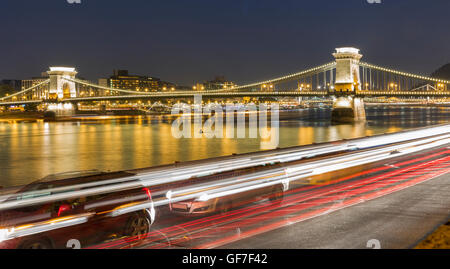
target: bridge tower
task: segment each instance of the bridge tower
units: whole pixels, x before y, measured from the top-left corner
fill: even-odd
[[[342,48],[337,48],[335,53],[332,53],[336,60],[336,78],[333,101],[332,121],[337,122],[348,122],[365,121],[366,117],[363,99],[355,96],[356,92],[361,89],[360,71],[359,62],[363,55],[359,53],[359,49],[350,47],[344,47]]]
[[[47,73],[50,79],[49,92],[49,99],[54,100],[60,100],[77,97],[77,94],[75,82],[68,80],[69,79],[75,79],[77,72],[75,68],[67,67],[50,67],[50,69]],[[63,103],[48,103],[47,108],[46,117],[51,118],[55,118],[71,116],[75,114],[76,107],[74,107],[72,103],[68,102]]]
[[[77,97],[76,87],[75,82],[65,79],[74,79],[77,73],[75,68],[67,67],[50,67],[50,71],[46,71],[50,78],[49,97],[51,99],[60,99],[73,98]]]

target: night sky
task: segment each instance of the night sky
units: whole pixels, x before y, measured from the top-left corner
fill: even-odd
[[[360,48],[364,56],[363,60],[371,63],[416,73],[428,74],[450,61],[450,0],[382,0],[382,4],[370,4],[365,0],[161,0],[81,0],[82,4],[68,4],[66,0],[2,0],[0,23],[0,79],[22,79],[38,75],[53,65],[73,66],[77,68],[80,76],[93,80],[111,75],[113,69],[128,69],[132,73],[152,76],[184,85],[191,85],[197,81],[213,79],[215,75],[222,75],[238,83],[250,82],[290,73],[331,61],[334,48],[341,46],[354,46]]]

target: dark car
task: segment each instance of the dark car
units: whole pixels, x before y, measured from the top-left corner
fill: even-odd
[[[149,188],[137,187],[112,192],[79,197],[71,199],[41,203],[17,207],[0,211],[0,248],[19,249],[36,249],[67,248],[74,242],[79,242],[82,247],[90,246],[110,239],[122,237],[128,238],[135,243],[147,237],[155,217],[155,212]],[[53,194],[57,194],[88,190],[97,187],[115,186],[124,182],[140,184],[131,173],[124,172],[110,173],[93,172],[95,173],[86,173],[61,177],[55,176],[48,177],[30,184],[15,192],[11,193],[3,189],[0,203],[19,202],[34,198],[49,197]]]

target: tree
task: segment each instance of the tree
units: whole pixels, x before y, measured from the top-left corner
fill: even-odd
[[[7,94],[10,95],[13,93],[14,93],[14,88],[12,86],[3,84],[0,84],[0,97],[3,97],[7,95]]]

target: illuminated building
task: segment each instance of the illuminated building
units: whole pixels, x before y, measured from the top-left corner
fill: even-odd
[[[229,89],[233,89],[237,85],[232,82],[226,81],[226,79],[222,76],[217,76],[214,80],[208,81],[206,81],[202,83],[198,83],[192,88],[195,90],[212,90]]]
[[[176,86],[175,84],[163,81],[158,78],[151,77],[145,76],[134,75],[130,75],[127,70],[114,70],[114,74],[110,77],[106,79],[99,79],[99,85],[111,88],[133,90],[135,91],[152,92],[170,90],[175,90]]]

